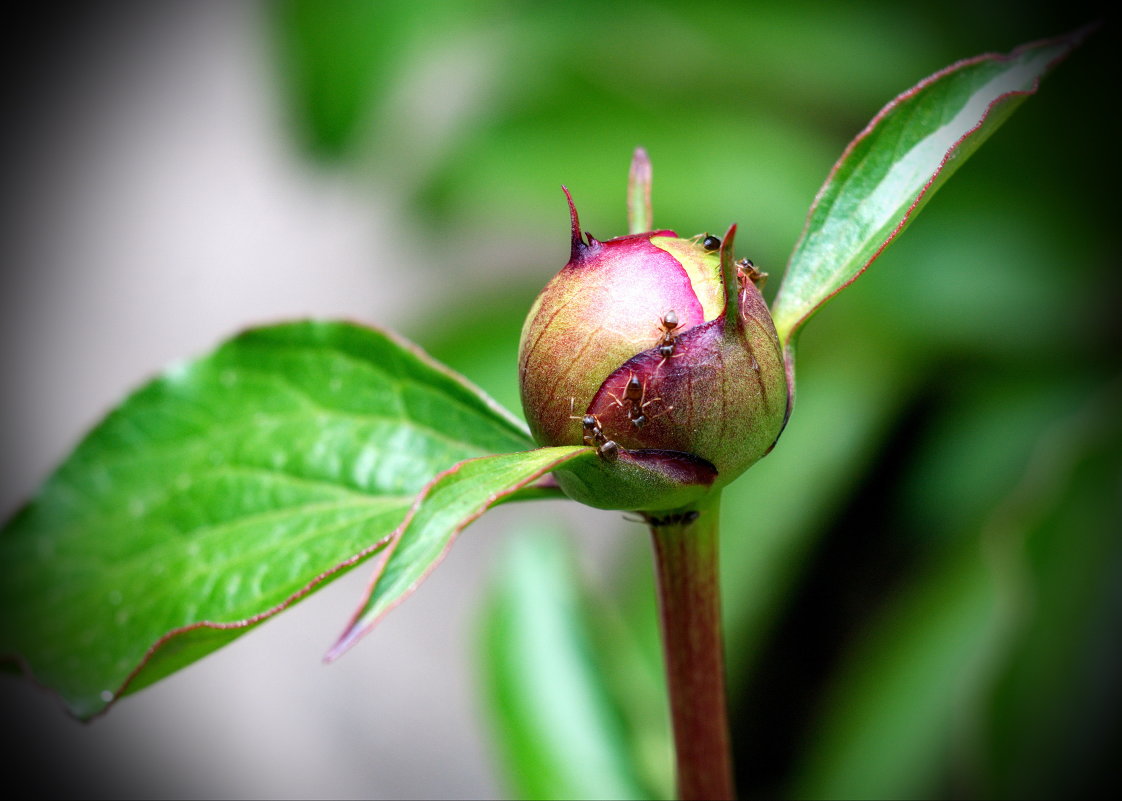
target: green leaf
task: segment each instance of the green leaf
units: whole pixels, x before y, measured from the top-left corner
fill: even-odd
[[[490,508],[530,485],[558,466],[580,456],[590,459],[599,459],[589,446],[562,446],[472,459],[459,463],[434,478],[417,499],[407,518],[387,549],[351,622],[326,657],[334,660],[373,628],[383,615],[399,603],[419,585],[443,557],[459,532]]]
[[[496,745],[511,797],[528,799],[649,798],[637,776],[632,746],[612,697],[612,689],[600,661],[602,654],[591,630],[587,600],[576,588],[583,586],[566,539],[547,529],[521,532],[509,544],[483,617],[480,645],[481,672]],[[666,703],[653,707],[665,729]],[[660,755],[663,765],[672,765],[672,751]],[[596,617],[605,612],[597,601]]]
[[[18,661],[35,680],[57,691],[77,717],[99,714],[114,698],[150,684],[236,638],[250,626],[282,610],[384,546],[412,506],[414,497],[442,469],[468,458],[532,446],[523,425],[468,383],[415,348],[383,333],[344,323],[301,322],[245,332],[206,357],[176,366],[135,393],[95,428],[25,507],[0,530],[0,655]]]
[[[795,331],[829,299],[855,280],[898,236],[952,173],[999,127],[1026,97],[1036,92],[1041,78],[1079,45],[1087,30],[1056,39],[1025,45],[1007,55],[988,54],[956,63],[924,80],[887,104],[843,153],[817,195],[772,308],[781,343],[790,351]]]

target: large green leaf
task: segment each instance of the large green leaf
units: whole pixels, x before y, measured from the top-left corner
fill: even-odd
[[[1041,78],[1081,43],[1085,30],[1062,38],[1026,45],[1007,55],[988,54],[956,63],[924,80],[887,104],[843,153],[817,195],[772,308],[781,342],[788,348],[788,361],[795,331],[830,298],[852,282],[873,262],[913,219],[947,178],[999,127],[1026,97],[1036,92]]]
[[[350,624],[327,656],[334,659],[372,629],[383,615],[399,603],[423,581],[444,555],[460,531],[490,508],[530,485],[561,464],[578,457],[597,459],[592,448],[585,446],[563,446],[477,458],[460,463],[438,475],[419,497],[402,527],[389,545]]]
[[[480,392],[415,348],[382,333],[344,323],[301,322],[245,332],[202,359],[177,366],[135,393],[95,428],[30,502],[0,531],[0,655],[19,661],[35,680],[57,691],[78,717],[93,716],[122,694],[139,689],[219,647],[383,547],[407,515],[416,495],[442,470],[465,459],[533,446],[522,424]]]

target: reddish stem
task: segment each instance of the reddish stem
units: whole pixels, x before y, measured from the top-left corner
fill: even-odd
[[[725,691],[724,656],[720,612],[718,568],[718,499],[695,512],[667,516],[649,515],[655,554],[664,650],[677,760],[678,797],[684,801],[695,799],[731,799],[735,797],[730,754]]]

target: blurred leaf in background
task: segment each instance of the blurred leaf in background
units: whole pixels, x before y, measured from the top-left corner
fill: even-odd
[[[280,2],[275,5],[276,32],[284,82],[292,109],[293,127],[301,144],[309,153],[326,158],[342,158],[355,149],[356,142],[369,125],[383,95],[388,77],[395,65],[398,42],[412,6],[399,3],[376,4],[357,0],[340,0],[329,4],[302,2]]]
[[[645,731],[630,729],[625,713],[614,704],[612,688],[605,684],[614,675],[604,664],[605,657],[626,654],[631,632],[619,626],[613,610],[583,588],[580,570],[563,533],[555,529],[527,526],[511,544],[507,558],[497,566],[494,590],[483,618],[486,624],[480,636],[480,658],[485,679],[485,696],[497,734],[496,742],[512,793],[518,798],[625,798],[650,797],[659,778],[658,792],[664,793],[670,784],[667,770],[673,759],[667,728],[658,725],[667,711],[656,695],[651,710],[656,725]],[[656,739],[659,733],[665,736],[651,764],[656,776],[642,775],[646,761],[639,745]],[[617,623],[615,645],[608,649],[593,633],[607,628]],[[644,678],[649,672],[628,672],[632,680]]]

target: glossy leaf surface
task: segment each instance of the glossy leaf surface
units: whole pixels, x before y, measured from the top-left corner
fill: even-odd
[[[30,503],[5,525],[0,538],[0,654],[20,662],[37,681],[57,691],[77,716],[92,717],[120,694],[141,688],[216,649],[381,548],[404,519],[418,493],[440,471],[467,458],[532,446],[522,425],[474,387],[409,344],[352,324],[304,322],[247,331],[205,357],[173,368],[132,395],[91,432]]]
[[[816,197],[800,239],[795,248],[772,309],[781,343],[788,347],[797,328],[835,294],[856,279],[904,229],[947,178],[999,127],[1025,98],[1036,92],[1040,79],[1080,43],[1083,33],[1024,46],[1007,55],[985,55],[959,62],[927,78],[886,105],[843,153]]]

